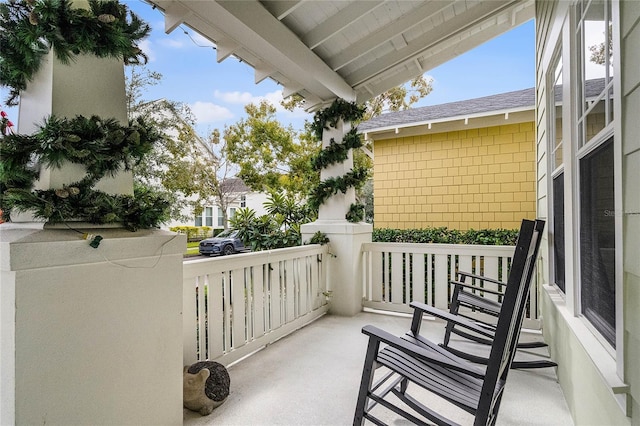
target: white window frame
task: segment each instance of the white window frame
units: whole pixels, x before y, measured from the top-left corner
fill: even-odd
[[[606,350],[613,349],[586,319],[580,316],[580,288],[579,238],[579,194],[577,186],[579,182],[578,160],[597,144],[590,144],[578,153],[577,146],[578,127],[577,110],[581,106],[578,102],[576,78],[578,70],[575,34],[576,22],[574,5],[578,2],[574,0],[570,3],[556,3],[562,10],[557,17],[564,17],[561,25],[553,26],[545,41],[550,46],[561,45],[563,66],[563,121],[562,125],[565,205],[565,300],[555,302],[570,328],[592,361],[595,368],[599,371],[604,382],[610,388],[623,412],[629,415],[629,387],[624,381],[624,328],[623,317],[624,311],[623,294],[623,240],[622,217],[616,214],[615,231],[616,350]],[[622,212],[622,124],[620,119],[622,110],[621,69],[620,46],[620,35],[619,0],[611,0],[611,15],[613,27],[613,97],[614,118],[611,125],[601,131],[597,140],[604,142],[608,136],[614,135],[614,175],[615,211]],[[557,171],[552,165],[550,141],[545,140],[547,170],[546,177],[547,197],[551,195],[550,187]],[[553,73],[552,65],[558,48],[546,50],[540,64],[546,74]],[[545,206],[547,219],[553,216],[552,203],[548,201]],[[549,283],[553,282],[551,267],[548,271]],[[546,84],[550,76],[545,75],[541,82]],[[545,87],[545,96],[550,96]],[[547,108],[551,101],[546,99]],[[554,296],[561,293],[554,291]]]
[[[614,117],[613,121],[603,129],[586,144],[578,150],[578,108],[581,108],[575,77],[583,68],[577,63],[575,50],[582,47],[576,44],[575,33],[577,19],[575,7],[570,7],[569,18],[561,32],[563,54],[563,80],[571,83],[563,85],[563,105],[567,105],[568,109],[563,115],[563,155],[565,179],[565,235],[569,238],[565,239],[565,273],[566,303],[570,313],[578,319],[591,336],[588,340],[600,343],[603,351],[597,350],[585,342],[585,348],[591,354],[596,366],[601,369],[603,376],[612,387],[623,388],[624,374],[624,336],[623,265],[623,223],[621,215],[615,215],[615,274],[616,346],[615,350],[581,313],[579,233],[580,226],[579,215],[579,160],[613,136],[614,164],[614,196],[616,212],[622,212],[622,150],[621,139],[622,135],[620,115],[622,106],[620,70],[620,57],[614,53],[620,51],[620,42],[619,31],[620,25],[618,0],[611,0],[611,7],[614,71]],[[624,391],[616,396],[621,406],[626,409]],[[611,369],[605,366],[607,363],[600,354],[609,353]],[[548,209],[548,214],[552,216],[552,211]]]

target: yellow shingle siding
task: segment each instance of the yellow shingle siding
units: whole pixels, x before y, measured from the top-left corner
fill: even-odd
[[[376,229],[384,227],[406,229],[445,226],[451,229],[518,228],[522,218],[535,218],[535,150],[534,122],[375,141],[374,192],[374,213]]]

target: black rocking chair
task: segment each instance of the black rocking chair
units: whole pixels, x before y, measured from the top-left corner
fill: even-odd
[[[522,225],[495,331],[490,331],[464,318],[427,306],[420,306],[420,310],[447,320],[467,329],[491,339],[491,349],[486,369],[459,357],[419,335],[410,333],[402,337],[397,337],[373,326],[365,326],[362,331],[369,339],[353,424],[360,425],[367,419],[380,426],[385,423],[370,412],[378,404],[416,424],[450,425],[455,423],[441,414],[427,407],[410,394],[409,384],[423,388],[475,416],[474,425],[494,425],[496,420],[507,377],[517,344],[541,234],[536,223],[524,220]],[[384,367],[389,371],[374,384],[374,374],[379,367]],[[404,405],[398,404],[399,399]]]
[[[459,281],[450,281],[454,287],[450,305],[450,314],[455,315],[465,316],[460,310],[461,306],[491,317],[498,317],[503,303],[488,298],[480,294],[481,292],[503,297],[501,289],[505,283],[486,277],[460,271],[458,273]],[[454,321],[447,321],[444,338],[441,346],[458,356],[477,363],[487,364],[488,358],[477,356],[450,346],[451,333],[485,345],[491,345],[491,337],[486,334],[482,336],[457,327]],[[513,360],[512,368],[526,369],[556,367],[558,363],[545,359],[538,359],[525,361]],[[476,317],[469,318],[485,329],[490,334],[495,332],[496,322],[484,321]],[[533,342],[519,342],[516,348],[525,349],[546,347],[548,345],[541,341]],[[422,313],[419,308],[414,311],[414,320],[412,324],[412,332],[418,334]],[[545,222],[538,219],[535,226],[537,231],[541,234],[544,228]],[[465,282],[467,277],[483,285],[482,287]]]

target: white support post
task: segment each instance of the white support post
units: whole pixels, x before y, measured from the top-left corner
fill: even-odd
[[[0,337],[2,362],[0,366],[0,424],[182,424],[182,368],[183,364],[182,317],[182,258],[186,242],[183,236],[155,229],[130,232],[123,229],[108,229],[72,222],[62,229],[50,229],[34,223],[26,216],[22,222],[0,225]],[[78,115],[117,119],[122,125],[127,122],[123,60],[80,55],[67,65],[61,63],[50,53],[20,98],[18,133],[32,134],[48,115],[71,118]],[[81,179],[85,174],[83,165],[66,164],[62,168],[42,170],[36,188],[54,189]],[[98,182],[96,189],[112,194],[133,194],[133,181],[131,172],[122,172]],[[97,248],[92,248],[82,237],[82,231],[104,237]]]
[[[328,288],[331,292],[330,305],[330,312],[338,315],[353,316],[362,310],[362,263],[361,248],[363,243],[371,241],[372,225],[365,223],[352,223],[347,221],[345,217],[351,205],[355,200],[355,189],[350,187],[345,194],[339,193],[331,197],[320,206],[318,221],[308,224],[302,225],[301,229],[303,241],[308,241],[317,231],[326,234],[330,241],[330,254],[328,270]],[[321,181],[332,177],[342,176],[353,169],[352,151],[343,163],[333,165],[321,171]],[[323,147],[328,146],[332,138],[339,144],[345,135],[351,128],[350,123],[345,123],[341,120],[335,128],[323,131]]]

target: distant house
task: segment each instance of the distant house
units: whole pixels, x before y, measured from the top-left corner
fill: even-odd
[[[238,208],[249,208],[255,211],[258,217],[267,213],[263,205],[267,198],[267,194],[263,193],[254,192],[248,187],[244,183],[240,178],[232,178],[225,181],[221,184],[227,188],[223,191],[230,195],[229,204],[227,211],[227,219],[233,218]],[[221,228],[225,228],[224,217],[223,213],[219,205],[205,205],[201,214],[195,216],[193,222],[188,225],[203,226],[207,226],[216,229]]]
[[[253,209],[257,215],[266,214],[263,205],[267,198],[266,194],[254,192],[244,184],[240,178],[230,177],[223,180],[222,185],[222,191],[225,199],[222,203],[217,200],[202,201],[202,212],[195,216],[193,206],[188,206],[182,209],[182,216],[190,219],[180,220],[173,220],[163,226],[167,229],[178,226],[206,226],[216,229],[228,228],[228,219],[232,218],[238,208],[245,207]],[[165,133],[172,138],[178,138],[181,131],[189,130],[195,143],[193,148],[199,157],[215,159],[216,155],[211,144],[197,135],[192,125],[183,118],[165,98],[142,104],[138,109],[140,114],[149,114],[155,120],[165,122]],[[225,206],[227,221],[226,225],[223,212],[221,205]],[[192,202],[198,200],[191,198]]]
[[[406,229],[443,226],[453,229],[518,228],[521,218],[534,218],[536,214],[535,93],[533,88],[496,95],[384,114],[359,125],[358,129],[369,140],[374,142],[374,223],[377,228],[390,227]],[[589,81],[587,97],[600,93],[604,79]]]

